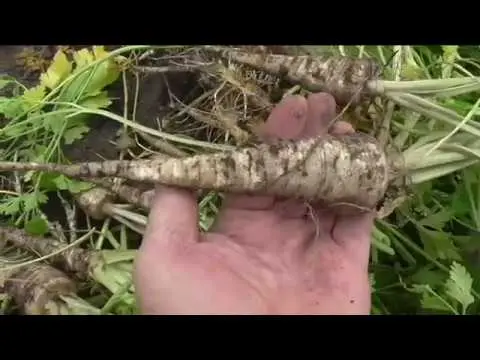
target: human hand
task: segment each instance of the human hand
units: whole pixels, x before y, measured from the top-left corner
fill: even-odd
[[[144,238],[136,260],[134,279],[141,312],[145,314],[370,314],[370,287],[368,277],[368,266],[373,215],[368,213],[340,215],[317,204],[308,204],[290,199],[276,199],[272,197],[227,195],[217,221],[209,233],[203,234],[198,230],[198,208],[195,196],[187,190],[161,187],[156,192]],[[326,126],[335,116],[335,101],[329,94],[321,93],[304,98],[297,96],[287,97],[273,110],[261,133],[265,141],[281,138],[296,139],[325,133]],[[331,129],[332,133],[353,133],[353,129],[348,123],[338,122]]]

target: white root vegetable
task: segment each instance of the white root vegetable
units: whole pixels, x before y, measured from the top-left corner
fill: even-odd
[[[31,309],[27,313],[40,312],[45,312],[45,306],[52,306],[52,301],[58,300],[58,295],[67,296],[80,304],[81,300],[75,297],[76,283],[65,274],[71,275],[73,279],[81,281],[92,280],[102,285],[113,293],[127,285],[131,285],[132,262],[136,251],[128,250],[124,251],[114,250],[93,250],[76,247],[65,248],[65,244],[53,238],[30,235],[25,230],[3,225],[0,229],[0,245],[7,243],[18,249],[22,249],[37,255],[48,257],[49,265],[36,263],[16,268],[8,274],[10,280],[14,274],[16,280],[20,277],[20,284],[10,281],[8,291],[19,303],[23,303]],[[134,298],[129,296],[129,303],[133,303]],[[86,311],[88,307],[85,302],[83,307]],[[35,299],[31,298],[35,294]]]
[[[225,192],[270,195],[302,199],[313,202],[322,201],[327,205],[348,204],[362,208],[372,209],[383,199],[389,183],[391,171],[388,158],[375,139],[364,134],[357,133],[352,135],[336,136],[329,135],[298,141],[284,141],[273,144],[261,144],[255,147],[211,154],[203,154],[182,158],[174,158],[149,160],[92,162],[69,165],[30,163],[0,162],[0,171],[27,171],[32,170],[62,173],[67,176],[79,178],[118,177],[135,181],[196,189],[216,190]]]
[[[323,91],[332,94],[336,100],[337,104],[343,106],[348,104],[357,105],[364,100],[369,99],[375,94],[367,87],[368,82],[377,81],[381,69],[379,65],[374,59],[339,56],[292,56],[280,54],[264,54],[238,50],[232,48],[215,46],[205,46],[204,49],[222,58],[275,76],[282,77],[292,83],[297,84],[310,91],[317,92]]]
[[[27,315],[67,315],[73,313],[72,309],[65,301],[65,299],[74,301],[83,305],[87,308],[92,307],[79,298],[77,294],[77,284],[64,273],[47,264],[39,263],[33,263],[5,271],[3,271],[2,277],[4,281],[1,287],[1,290],[11,296],[19,308],[21,313]]]

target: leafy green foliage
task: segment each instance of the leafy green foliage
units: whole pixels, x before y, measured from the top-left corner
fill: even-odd
[[[73,143],[77,140],[78,140],[82,139],[85,134],[88,133],[89,129],[86,125],[80,125],[78,126],[66,129],[63,134],[63,137],[65,144],[69,145]]]
[[[15,214],[19,212],[28,212],[33,210],[37,208],[41,205],[46,203],[48,199],[47,195],[42,191],[38,191],[34,192],[27,193],[17,196],[4,197],[0,203],[0,214],[7,215],[11,215]]]
[[[475,300],[471,292],[472,288],[473,280],[471,276],[463,266],[455,262],[453,262],[450,269],[449,278],[446,283],[446,292],[452,299],[457,301],[461,304],[462,308],[462,313],[465,314],[468,308]]]
[[[58,160],[59,158],[52,155],[54,151],[59,152],[58,145],[59,141],[70,144],[84,136],[89,130],[87,121],[89,116],[84,114],[72,105],[76,104],[91,109],[107,108],[111,103],[107,93],[104,89],[118,79],[121,70],[113,58],[109,58],[109,54],[101,47],[93,47],[93,50],[83,49],[73,54],[73,60],[69,60],[66,54],[60,51],[55,56],[51,64],[45,73],[40,76],[40,84],[26,90],[18,97],[0,98],[0,114],[10,120],[8,125],[0,131],[0,142],[8,141],[23,135],[27,137],[19,144],[21,150],[30,149],[36,144],[38,139],[43,139],[43,145],[47,146],[47,160],[51,159]],[[24,156],[21,160],[30,161],[35,151],[31,153],[24,152]],[[52,90],[57,90],[58,95],[46,101]],[[91,66],[96,60],[106,60],[95,66]]]
[[[78,181],[75,181],[63,175],[58,175],[53,178],[52,181],[55,185],[55,187],[59,190],[64,190],[69,191],[69,192],[74,194],[85,191],[93,187],[90,183]]]
[[[36,216],[32,218],[25,224],[25,230],[31,234],[34,235],[39,235],[39,236],[47,234],[49,230],[48,226],[44,218],[43,218],[39,216]]]
[[[372,302],[376,312],[381,314],[400,313],[471,314],[479,312],[480,270],[480,172],[477,166],[466,169],[411,187],[408,200],[387,219],[377,222],[373,235],[372,272],[376,280]],[[478,76],[480,67],[467,62],[480,52],[478,47],[472,48],[471,57],[464,46],[446,46],[426,47],[416,46],[403,49],[402,78],[411,80],[465,76],[464,69]],[[405,147],[433,135],[435,131],[452,131],[449,127],[421,116],[410,133],[406,134]],[[438,99],[438,103],[462,116],[467,116],[479,98],[476,92],[463,95]],[[405,112],[399,111],[394,116],[395,124],[402,124],[407,118]],[[393,137],[403,129],[395,125],[391,128]],[[478,113],[469,122],[478,127]],[[384,242],[390,244],[395,252],[383,249]]]
[[[52,90],[62,82],[71,73],[72,69],[72,63],[68,59],[65,53],[60,50],[54,57],[52,63],[46,72],[40,75],[40,81],[43,87]]]
[[[372,247],[369,279],[372,289],[372,313],[377,314],[478,314],[480,310],[479,294],[480,288],[480,169],[468,168],[409,188],[409,199],[388,218],[377,222],[372,235]],[[58,52],[37,86],[26,89],[13,79],[0,78],[0,88],[13,85],[17,95],[10,97],[0,97],[0,114],[9,121],[0,130],[1,155],[5,159],[28,161],[66,161],[61,152],[61,145],[75,143],[89,132],[88,115],[82,109],[107,109],[111,104],[107,91],[108,86],[117,81],[121,73],[118,63],[101,46],[74,52],[72,56]],[[465,76],[466,71],[478,77],[480,67],[477,63],[480,53],[479,46],[402,46],[399,75],[395,73],[392,63],[395,52],[393,47],[375,46],[320,46],[310,50],[314,53],[340,53],[353,56],[374,57],[383,65],[382,77],[391,80],[397,75],[403,80],[417,80]],[[48,224],[38,210],[45,203],[50,192],[65,191],[75,193],[88,189],[91,184],[71,180],[62,175],[28,173],[23,179],[21,195],[13,191],[0,195],[0,214],[17,223],[21,222],[30,233],[41,234],[48,232]],[[96,305],[105,313],[133,313],[133,289],[121,286],[117,276],[123,271],[119,263],[108,271],[95,270],[113,296],[100,299]],[[404,135],[404,148],[439,133],[452,130],[447,124],[421,116]],[[462,95],[435,99],[438,104],[464,117],[471,111],[478,98],[476,92]],[[208,231],[216,216],[220,199],[217,195],[207,194],[200,202],[199,224],[202,230]],[[391,134],[393,139],[405,130],[413,115],[408,110],[396,108],[392,117]],[[116,249],[121,247],[108,228],[103,235]],[[478,127],[478,109],[468,124]]]
[[[120,77],[121,69],[115,60],[103,47],[95,46],[90,49],[85,48],[75,52],[70,57],[62,50],[57,51],[46,71],[40,75],[39,83],[29,89],[9,78],[0,78],[0,88],[13,84],[19,89],[18,94],[8,97],[0,97],[0,116],[5,118],[6,123],[0,130],[0,146],[2,150],[2,160],[48,162],[46,161],[65,162],[62,145],[70,145],[83,138],[89,131],[89,114],[82,112],[81,107],[92,109],[108,108],[111,103],[106,88]],[[63,177],[40,173],[29,172],[23,177],[22,194],[3,196],[0,200],[0,214],[23,221],[26,227],[36,233],[45,231],[40,225],[40,208],[47,200],[49,191],[66,190],[75,193],[89,188],[91,185]]]
[[[417,276],[414,278],[417,282],[409,288],[405,286],[411,292],[419,295],[419,303],[423,311],[428,312],[447,314],[463,315],[467,314],[468,307],[475,301],[472,291],[472,285],[473,279],[466,269],[460,263],[453,262],[451,266],[446,280],[438,277],[435,272],[425,273],[421,276]]]

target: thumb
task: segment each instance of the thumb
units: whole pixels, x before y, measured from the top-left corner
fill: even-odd
[[[195,195],[190,191],[173,187],[167,187],[159,186],[156,190],[149,215],[148,222],[142,243],[142,247],[148,246],[157,248],[167,246],[175,246],[198,241],[200,234],[198,227],[198,206]]]

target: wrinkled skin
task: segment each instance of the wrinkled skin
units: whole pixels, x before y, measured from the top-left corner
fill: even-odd
[[[198,209],[195,196],[189,191],[159,187],[149,217],[149,223],[137,258],[134,279],[142,314],[370,314],[370,287],[368,279],[368,265],[373,215],[366,213],[344,216],[337,215],[331,210],[297,201],[264,197],[230,195],[226,197],[218,219],[211,232],[204,234],[198,231]],[[326,126],[335,116],[335,101],[329,94],[319,93],[306,98],[295,96],[286,98],[273,110],[262,131],[263,140],[270,141],[275,138],[299,138],[325,133]],[[331,133],[350,133],[354,131],[350,124],[339,122],[332,128]]]

